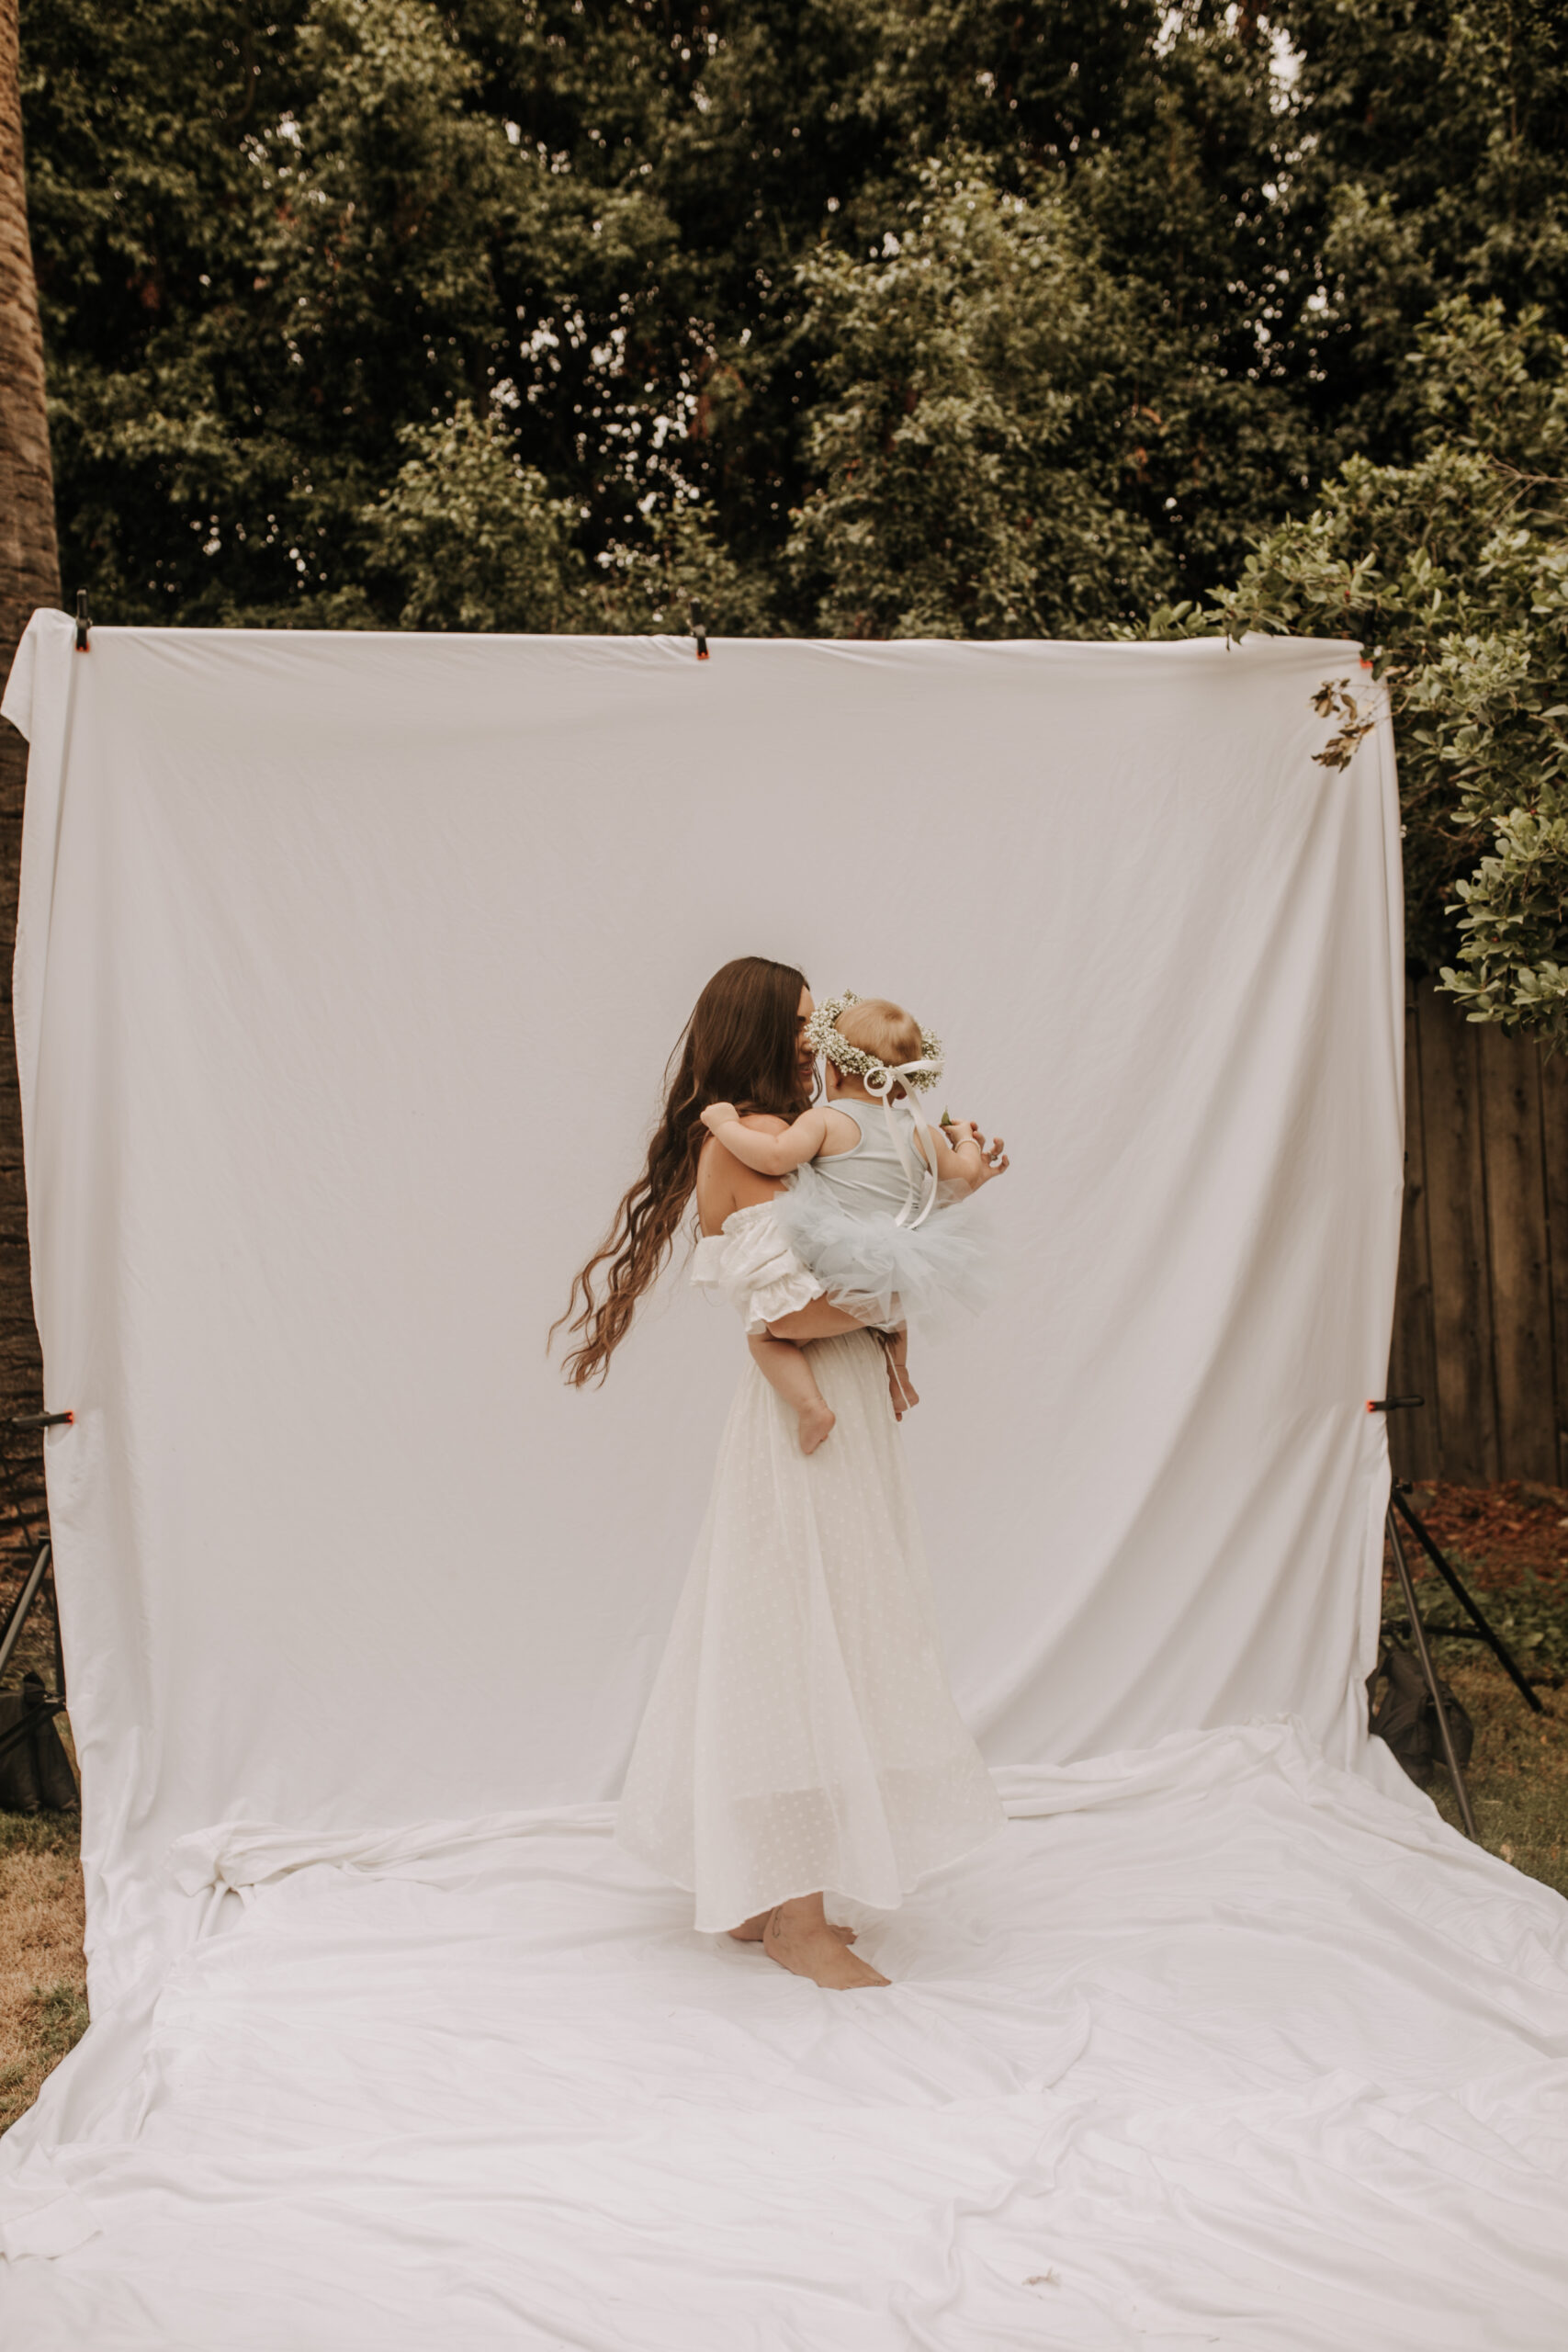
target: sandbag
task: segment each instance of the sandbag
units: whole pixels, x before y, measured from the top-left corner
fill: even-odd
[[[1437,1768],[1446,1766],[1437,1713],[1418,1658],[1401,1645],[1389,1641],[1382,1645],[1377,1665],[1368,1679],[1369,1731],[1383,1739],[1409,1777],[1425,1789]],[[1468,1764],[1474,1739],[1473,1723],[1446,1681],[1439,1675],[1438,1684],[1455,1753],[1461,1770]],[[1386,1683],[1380,1702],[1375,1695],[1380,1678]]]
[[[28,1815],[73,1808],[77,1802],[77,1783],[52,1716],[47,1713],[47,1696],[40,1676],[29,1670],[19,1692],[0,1692],[0,1810]],[[27,1725],[24,1737],[6,1740],[18,1724]]]

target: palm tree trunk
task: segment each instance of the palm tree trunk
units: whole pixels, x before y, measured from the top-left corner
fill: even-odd
[[[60,604],[60,588],[42,345],[28,224],[20,96],[17,0],[0,0],[0,677],[8,673],[18,639],[35,606]],[[19,1114],[11,1015],[11,945],[15,936],[26,747],[8,723],[0,722],[0,1417],[36,1407],[40,1386],[39,1359],[31,1303]]]

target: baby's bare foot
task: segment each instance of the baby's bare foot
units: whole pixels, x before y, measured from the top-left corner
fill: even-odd
[[[779,1909],[769,1915],[761,1939],[767,1955],[789,1972],[805,1976],[824,1989],[856,1989],[887,1985],[890,1982],[849,1949],[830,1927],[799,1928],[789,1921]]]
[[[728,1931],[732,1939],[749,1942],[762,1942],[764,1928],[771,1913],[764,1911],[752,1917],[737,1928]],[[847,1925],[829,1923],[829,1932],[847,1945],[854,1944],[859,1931]]]
[[[810,1455],[823,1442],[835,1425],[836,1417],[824,1402],[819,1401],[799,1408],[798,1419],[800,1445],[804,1454]]]

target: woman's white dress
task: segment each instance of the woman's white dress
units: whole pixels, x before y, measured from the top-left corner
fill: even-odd
[[[697,1929],[721,1931],[785,1899],[820,1890],[892,1909],[920,1875],[967,1852],[1002,1824],[990,1777],[954,1708],[941,1659],[920,1536],[880,1345],[868,1330],[814,1343],[810,1363],[837,1426],[809,1458],[800,1452],[795,1419],[749,1359],[722,1438],[709,1507],[632,1758],[618,1814],[618,1841],[694,1895]],[[753,1329],[822,1294],[781,1238],[770,1203],[738,1212],[699,1248],[694,1280],[720,1286]]]

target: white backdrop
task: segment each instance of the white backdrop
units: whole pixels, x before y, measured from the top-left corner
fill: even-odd
[[[1007,1305],[917,1372],[927,1400],[909,1425],[959,1700],[996,1763],[1055,1761],[1290,1709],[1347,1762],[1359,1743],[1383,1455],[1379,1421],[1402,1183],[1400,946],[1393,758],[1382,732],[1338,775],[1312,763],[1327,731],[1308,700],[1356,651],[1319,641],[1163,647],[718,644],[705,665],[682,640],[474,639],[97,629],[83,657],[62,615],[39,616],[6,707],[32,737],[17,988],[37,1295],[50,1406],[78,1417],[48,1442],[73,1723],[84,1758],[95,1969],[117,1979],[170,1839],[224,1817],[351,1829],[615,1794],[699,1517],[740,1335],[677,1273],[597,1393],[567,1393],[543,1338],[638,1161],[665,1058],[709,972],[741,952],[799,963],[815,987],[893,994],[948,1040],[947,1103],[1007,1136],[1015,1170],[987,1195],[1018,1268]]]
[[[1387,733],[1328,775],[1308,695],[1351,648],[733,644],[424,639],[98,630],[79,657],[62,616],[37,620],[5,705],[32,737],[17,982],[35,1274],[50,1404],[78,1415],[48,1442],[89,1883],[92,2031],[0,2148],[0,2335],[41,2352],[1555,2352],[1562,2338],[1568,1953],[1562,1901],[1456,1838],[1360,1733],[1387,1468],[1380,1422],[1401,1176],[1397,833]],[[597,1395],[564,1392],[542,1335],[637,1162],[663,1060],[707,974],[746,951],[801,963],[816,987],[898,995],[950,1042],[950,1106],[1007,1134],[1016,1170],[989,1195],[1018,1266],[1007,1304],[917,1371],[927,1399],[908,1428],[960,1698],[1001,1771],[1009,1828],[862,1934],[892,1989],[835,1996],[690,1927],[691,1901],[612,1847],[610,1806],[693,1536],[741,1339],[673,1279]]]

